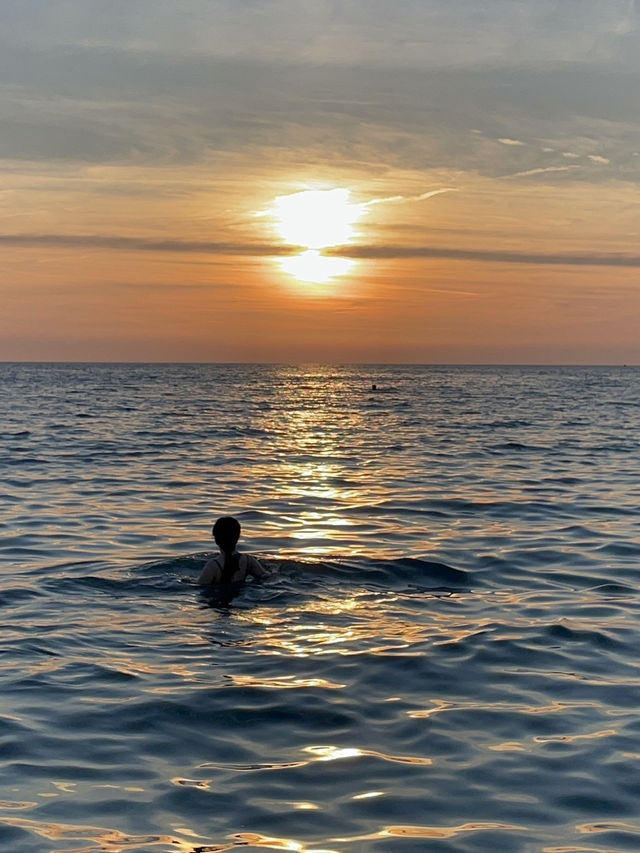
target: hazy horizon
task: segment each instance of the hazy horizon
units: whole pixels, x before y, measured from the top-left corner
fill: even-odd
[[[453,362],[390,362],[322,361],[206,361],[128,361],[114,360],[108,361],[88,360],[16,360],[2,359],[0,365],[14,364],[21,365],[37,364],[50,365],[117,365],[216,366],[230,366],[319,367],[432,367],[493,368],[501,367],[510,368],[626,368],[634,369],[639,368],[640,364],[612,362],[606,363],[591,363],[585,362],[575,363],[539,362],[518,363],[514,362],[479,362],[475,363]]]

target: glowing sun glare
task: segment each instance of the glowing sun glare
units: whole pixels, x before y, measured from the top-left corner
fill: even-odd
[[[346,258],[327,256],[321,255],[317,250],[311,249],[295,256],[279,259],[280,266],[283,271],[300,281],[312,283],[326,283],[339,276],[347,274],[352,268],[354,264],[353,260]]]
[[[319,249],[346,244],[353,237],[354,225],[361,217],[363,212],[362,205],[350,203],[350,190],[341,188],[330,190],[308,190],[276,198],[272,209],[281,238],[292,245],[302,246],[308,249]]]
[[[354,226],[363,214],[365,206],[351,203],[349,189],[336,188],[329,190],[307,190],[276,198],[270,211],[275,219],[278,232],[281,238],[291,245],[303,247],[307,250],[297,255],[278,260],[280,267],[284,272],[302,282],[326,283],[349,272],[354,265],[354,261],[346,258],[322,255],[320,250],[346,244],[354,237]]]

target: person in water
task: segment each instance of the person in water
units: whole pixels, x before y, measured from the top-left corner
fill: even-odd
[[[212,532],[216,543],[220,550],[220,554],[206,563],[197,581],[202,585],[219,584],[232,584],[243,583],[248,574],[258,578],[268,577],[270,573],[260,564],[258,560],[250,555],[240,554],[235,550],[240,536],[241,528],[240,524],[234,517],[221,517],[215,522]]]

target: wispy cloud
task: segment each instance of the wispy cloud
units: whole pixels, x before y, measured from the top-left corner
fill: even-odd
[[[547,173],[562,172],[566,172],[581,168],[576,165],[574,166],[555,166],[536,168],[503,176],[504,179],[510,179],[514,178],[534,176]]]
[[[393,246],[349,245],[326,250],[323,254],[357,259],[402,260],[435,258],[465,261],[517,264],[640,268],[640,254],[538,253],[498,250],[464,249],[442,246],[419,246],[413,247]],[[300,252],[301,247],[287,245],[222,242],[166,240],[150,240],[143,238],[112,236],[35,234],[31,235],[0,235],[0,246],[15,246],[101,249],[122,251],[163,252],[258,257],[290,256]]]
[[[26,234],[22,235],[0,235],[0,246],[31,247],[77,248],[115,250],[122,251],[196,253],[220,255],[260,256],[287,256],[299,251],[300,247],[279,245],[226,242],[186,241],[113,236],[91,235]]]
[[[434,246],[410,247],[386,246],[347,246],[330,250],[330,254],[362,259],[418,259],[437,258],[453,260],[515,264],[584,266],[640,268],[640,255],[556,253],[535,253],[495,250],[460,249]]]
[[[362,207],[367,207],[382,204],[405,202],[418,202],[423,201],[444,193],[457,192],[460,190],[454,187],[446,187],[439,189],[428,191],[418,195],[412,196],[397,195],[374,199],[367,202],[363,203]]]
[[[498,141],[504,145],[511,146],[523,146],[526,144],[519,140],[508,138],[499,138]]]

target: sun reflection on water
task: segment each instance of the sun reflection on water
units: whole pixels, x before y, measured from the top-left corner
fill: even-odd
[[[245,676],[231,674],[229,677],[232,681],[234,685],[255,687],[262,688],[270,688],[279,690],[284,689],[312,688],[341,689],[347,686],[343,683],[332,682],[321,678],[296,678],[292,676],[273,677]]]
[[[360,554],[362,538],[359,531],[369,523],[359,511],[362,506],[370,507],[377,502],[381,487],[373,469],[361,464],[354,466],[354,444],[361,440],[363,428],[363,414],[355,408],[343,411],[354,389],[326,379],[322,367],[305,374],[298,373],[286,378],[282,387],[276,386],[271,410],[264,419],[263,428],[276,434],[284,445],[280,453],[265,466],[255,468],[251,474],[257,478],[268,475],[272,489],[277,491],[284,518],[272,520],[291,541],[292,550],[296,556],[351,556]],[[337,415],[336,395],[344,396]]]
[[[114,829],[78,824],[59,823],[6,816],[1,819],[3,824],[55,842],[72,843],[75,851],[103,850],[112,853],[123,853],[134,849],[138,851],[156,850],[161,846],[184,853],[224,853],[240,848],[254,850],[262,849],[292,851],[299,853],[343,853],[344,848],[324,846],[365,841],[379,841],[392,838],[449,839],[461,834],[491,831],[524,831],[526,827],[490,821],[478,821],[449,826],[389,825],[374,832],[357,835],[327,838],[311,845],[293,838],[270,836],[254,832],[238,832],[227,834],[224,840],[215,841],[207,838],[190,827],[174,826],[174,834],[128,834]],[[594,834],[616,830],[637,832],[636,825],[614,821],[600,824],[584,824],[576,827],[582,834]],[[302,810],[317,810],[317,804],[302,801],[291,803],[294,808]],[[384,792],[373,791],[362,795],[361,799],[379,796]],[[70,853],[71,848],[57,848],[60,853]],[[83,843],[83,847],[77,847],[77,842]]]
[[[393,612],[399,595],[389,591],[374,592],[364,588],[355,588],[347,595],[328,595],[326,599],[318,598],[299,601],[275,615],[270,607],[257,607],[251,612],[250,623],[261,628],[259,639],[260,654],[300,658],[334,656],[346,657],[373,654],[390,655],[399,654],[406,658],[423,655],[425,642],[434,644],[456,639],[459,633],[466,634],[465,629],[457,627],[451,620],[440,621],[436,616],[428,623],[413,620],[405,607]],[[455,593],[438,593],[438,597],[455,598]]]

